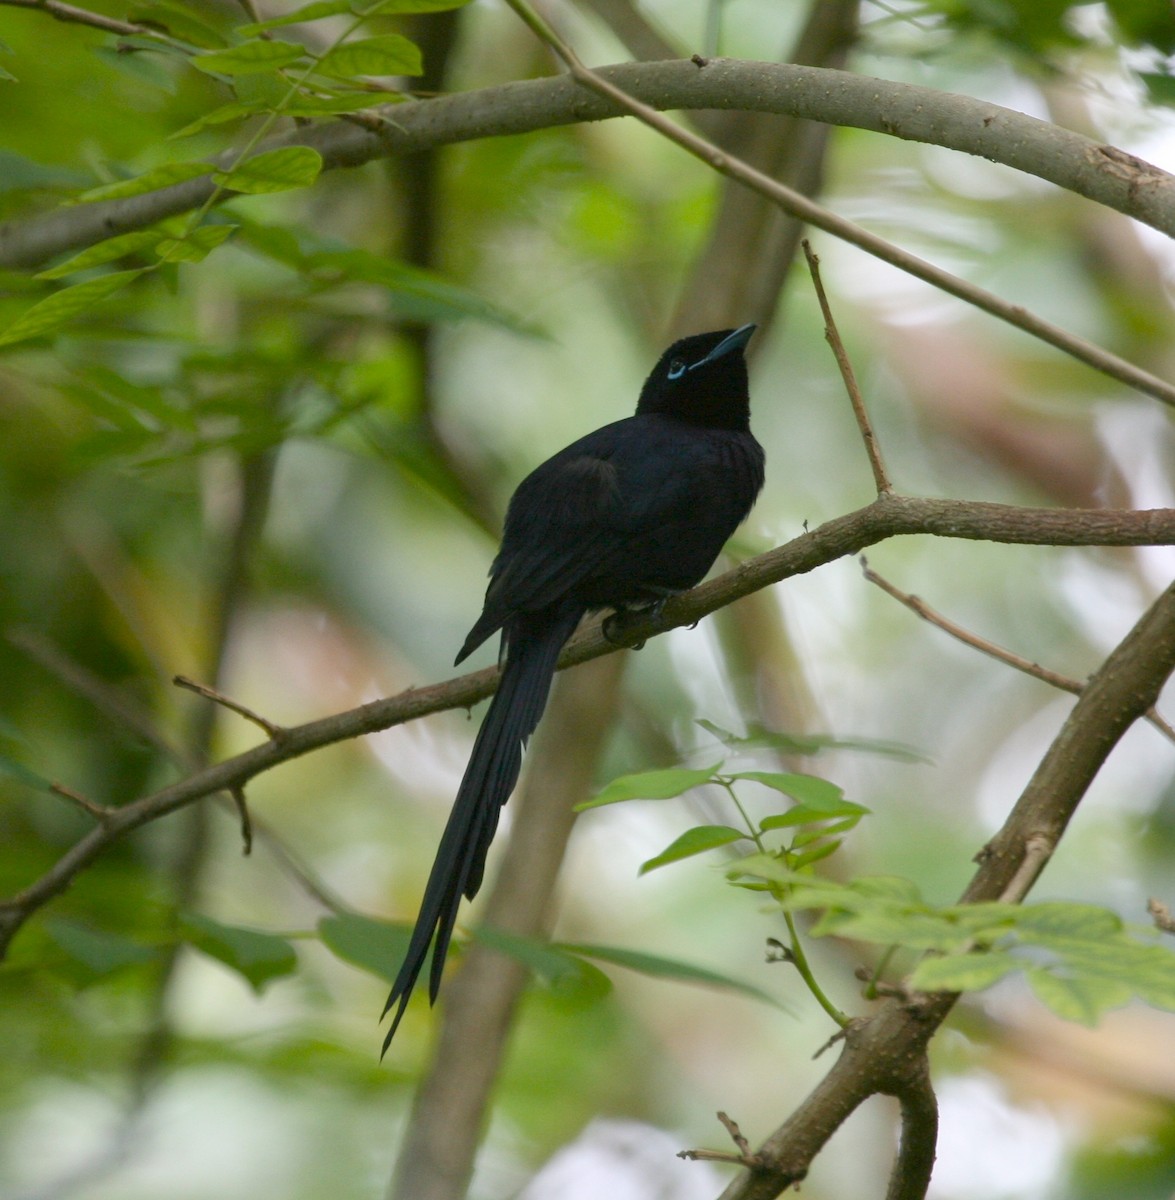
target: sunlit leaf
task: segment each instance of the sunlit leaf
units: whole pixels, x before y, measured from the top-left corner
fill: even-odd
[[[762,832],[815,822],[821,822],[839,818],[856,824],[862,816],[869,814],[870,810],[854,802],[842,800],[822,807],[817,807],[807,804],[799,804],[783,813],[771,815],[760,820],[759,828]]]
[[[915,990],[931,992],[937,991],[960,992],[984,990],[1008,975],[1025,967],[1025,961],[1007,952],[993,951],[992,952],[949,955],[924,959],[915,969],[908,983]]]
[[[1064,1019],[1093,1026],[1104,1012],[1128,1003],[1132,995],[1132,989],[1128,984],[1118,980],[1085,976],[1075,977],[1064,975],[1039,967],[1028,967],[1026,974],[1034,994],[1049,1008]]]
[[[253,156],[226,172],[217,171],[213,176],[215,183],[238,192],[252,194],[269,193],[307,186],[315,181],[322,168],[322,156],[318,151],[306,146],[290,146],[263,152]]]
[[[418,75],[424,70],[419,47],[399,34],[385,34],[356,41],[345,42],[331,50],[318,61],[317,69],[325,75],[350,79],[355,76]]]
[[[622,776],[614,780],[593,798],[575,806],[575,811],[582,811],[633,799],[667,799],[676,797],[693,788],[710,781],[722,763],[717,763],[710,767],[693,769],[679,767],[649,771]]]
[[[685,832],[660,854],[644,862],[639,869],[639,874],[644,874],[657,868],[732,842],[745,839],[747,835],[729,826],[708,825],[695,827]]]
[[[844,809],[843,789],[829,781],[816,776],[801,773],[748,771],[731,774],[730,779],[757,782],[798,800],[813,810],[826,812],[830,816],[843,816],[850,811],[861,811],[858,805],[852,810]]]

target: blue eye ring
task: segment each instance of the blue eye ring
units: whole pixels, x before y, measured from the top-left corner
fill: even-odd
[[[682,359],[676,358],[670,362],[667,377],[670,380],[675,380],[681,377],[687,371],[687,365]]]

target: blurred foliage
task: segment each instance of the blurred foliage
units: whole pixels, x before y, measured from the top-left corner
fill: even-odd
[[[266,5],[95,2],[95,11],[142,26],[126,36],[0,4],[0,221],[15,221],[216,171],[229,200],[0,278],[0,896],[32,883],[91,828],[91,817],[49,785],[116,807],[257,740],[253,728],[222,713],[208,742],[206,701],[169,685],[177,672],[212,682],[277,722],[293,723],[444,676],[478,605],[500,506],[523,473],[578,433],[627,413],[716,211],[716,184],[701,165],[621,122],[450,146],[437,156],[431,247],[410,215],[418,161],[323,173],[314,152],[256,153],[264,135],[394,102],[421,68],[415,42],[446,0]],[[831,1027],[791,969],[762,959],[765,938],[788,936],[779,903],[725,887],[697,852],[727,853],[746,835],[725,803],[737,781],[753,833],[785,838],[851,942],[811,942],[812,968],[839,1009],[864,1005],[854,968],[878,966],[881,907],[863,908],[854,878],[904,877],[903,910],[944,930],[973,856],[1008,808],[1069,702],[952,642],[873,591],[846,562],[776,589],[749,687],[739,687],[713,623],[652,642],[632,670],[627,712],[598,771],[612,798],[681,796],[666,803],[606,805],[581,817],[554,946],[504,945],[535,972],[502,1081],[476,1196],[507,1196],[601,1112],[670,1129],[681,1146],[713,1142],[712,1111],[730,1109],[754,1141],[824,1067],[807,1061]],[[410,921],[475,725],[449,713],[274,770],[248,789],[260,836],[244,859],[232,806],[174,815],[115,843],[19,933],[0,972],[0,1189],[8,1195],[367,1197],[380,1190],[435,1018],[414,1004],[387,1065],[376,1067],[382,980]],[[825,274],[899,489],[1015,503],[1171,503],[1172,438],[1153,406],[846,249],[827,244]],[[1160,372],[1171,371],[1170,248],[1125,222],[991,165],[872,135],[837,134],[827,202],[903,243]],[[867,8],[851,69],[997,99],[1171,165],[1170,69],[1175,20],[1167,0],[1080,4],[1033,0],[931,0]],[[874,550],[872,563],[979,633],[1073,676],[1088,674],[1172,572],[1169,554],[1004,548],[909,538]],[[1005,961],[1007,977],[968,1003],[940,1064],[954,1074],[1000,1070],[1008,1112],[1046,1109],[1069,1149],[1049,1195],[1159,1195],[1171,1190],[1173,1075],[1121,1069],[1073,1099],[1047,1063],[1064,1036]],[[806,284],[795,280],[754,367],[754,426],[768,453],[769,485],[736,549],[753,554],[869,499],[868,475]],[[1153,892],[1168,898],[1175,836],[1168,744],[1139,728],[1107,768],[1039,888],[1041,905],[1081,901],[1102,944],[1119,946]],[[454,91],[550,70],[510,13],[481,0],[458,13],[445,88]],[[867,1151],[816,1164],[806,1196],[865,1195],[890,1144],[888,1129],[851,1131]],[[791,35],[774,0],[724,5],[723,53],[762,58]],[[703,0],[650,0],[644,10],[690,52],[709,19]],[[1015,1156],[991,1147],[989,1175],[940,1197],[1028,1196]],[[617,41],[586,8],[558,7],[589,62],[615,58]],[[1175,1062],[1169,1023],[1160,1046],[1128,1007],[1103,1024],[1155,1064]],[[1025,917],[999,913],[1010,960],[1046,976]],[[766,700],[803,670],[813,707],[786,729]],[[1027,1027],[1041,1058],[1004,1052]]]

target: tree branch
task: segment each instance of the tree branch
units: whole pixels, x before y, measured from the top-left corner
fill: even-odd
[[[712,109],[778,113],[945,147],[994,161],[1053,183],[1175,236],[1175,178],[1151,164],[1092,139],[986,101],[827,68],[715,58],[700,69],[691,60],[622,64],[599,68],[595,74],[658,111]],[[591,93],[565,74],[398,104],[379,110],[388,117],[379,133],[339,120],[285,134],[264,146],[310,145],[323,155],[325,168],[353,167],[393,154],[488,137],[522,134],[561,125],[625,116],[622,105]],[[59,254],[200,206],[215,190],[206,177],[140,196],[67,208],[29,221],[0,224],[0,267],[34,267]]]
[[[1175,666],[1175,587],[1173,583],[1143,616],[1092,677],[997,836],[983,851],[979,868],[962,897],[962,903],[1022,898],[1055,846],[1098,770],[1127,729],[1152,706]],[[897,1095],[903,1102],[903,1142],[889,1192],[889,1200],[916,1200],[925,1193],[914,1186],[920,1178],[928,1179],[934,1151],[905,1145],[907,1132],[922,1142],[929,1118],[928,1099],[924,1091],[926,1046],[959,997],[951,992],[890,1000],[874,1015],[850,1024],[839,1061],[793,1114],[757,1151],[758,1170],[739,1175],[722,1194],[722,1200],[772,1200],[807,1173],[810,1163],[843,1121],[869,1096],[881,1093]]]
[[[1057,545],[1175,545],[1175,509],[1131,510],[1065,510],[1020,508],[1006,505],[885,495],[864,508],[837,518],[666,603],[659,616],[643,615],[626,623],[624,645],[633,645],[676,627],[691,625],[741,596],[844,557],[893,536],[924,534],[1012,544]],[[114,810],[108,821],[76,842],[42,878],[0,905],[0,958],[18,930],[31,914],[68,887],[74,877],[119,837],[217,791],[239,788],[260,773],[319,748],[407,722],[435,712],[471,706],[495,691],[498,669],[485,669],[283,730],[280,740],[272,739]],[[561,669],[616,651],[618,646],[604,637],[597,621],[576,636],[561,655]]]

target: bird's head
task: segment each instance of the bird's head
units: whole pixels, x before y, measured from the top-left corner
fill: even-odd
[[[637,413],[659,413],[708,427],[746,429],[749,422],[749,393],[747,369],[743,351],[756,328],[755,324],[747,324],[733,330],[722,330],[694,335],[676,341],[664,352],[642,387]]]

